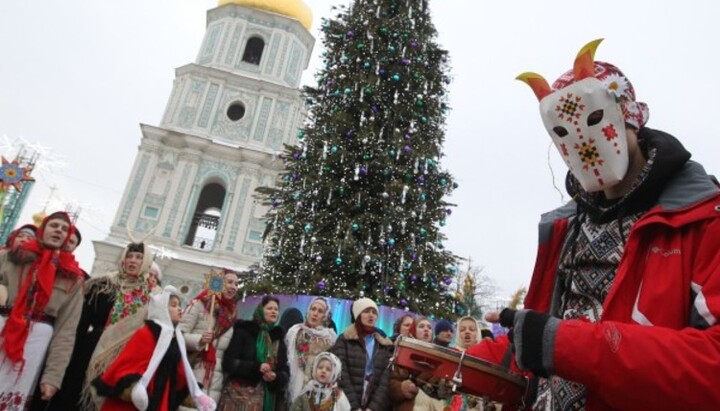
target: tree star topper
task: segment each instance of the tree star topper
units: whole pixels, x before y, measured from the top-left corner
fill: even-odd
[[[32,168],[30,167],[21,167],[17,157],[11,162],[4,157],[2,157],[2,164],[0,167],[0,191],[6,191],[10,186],[14,186],[17,191],[21,191],[22,183],[28,181],[35,181],[30,175]]]
[[[205,281],[203,288],[206,289],[209,295],[221,296],[224,289],[224,277],[222,272],[217,272],[213,269],[211,269],[210,273],[204,275]]]

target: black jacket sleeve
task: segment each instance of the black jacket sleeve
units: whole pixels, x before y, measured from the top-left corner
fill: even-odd
[[[256,360],[256,351],[255,347],[257,332],[253,335],[251,326],[249,326],[247,321],[239,320],[234,326],[234,330],[233,335],[227,349],[224,354],[222,365],[223,371],[228,373],[231,378],[241,378],[256,383],[260,381],[262,375],[260,371],[260,362]]]
[[[338,383],[341,388],[348,399],[352,410],[355,410],[361,407],[361,399],[357,392],[354,389],[351,379],[349,370],[350,366],[348,362],[349,357],[347,340],[345,339],[344,335],[340,335],[337,339],[334,346],[329,350],[338,357],[342,365],[342,369],[340,379]]]

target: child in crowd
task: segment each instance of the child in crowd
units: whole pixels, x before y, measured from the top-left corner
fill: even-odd
[[[215,402],[200,390],[187,359],[186,348],[181,333],[176,327],[182,316],[180,299],[175,288],[169,285],[161,293],[151,297],[146,324],[134,334],[118,357],[101,377],[92,382],[99,395],[106,397],[101,411],[128,410],[138,409],[142,411],[149,410],[172,411],[177,410],[181,403],[188,406],[194,401],[194,406],[200,411],[213,411],[216,407]]]
[[[312,368],[312,378],[306,385],[302,393],[293,402],[289,411],[350,411],[351,407],[347,398],[343,392],[337,384],[342,368],[341,363],[337,356],[329,352],[324,352],[317,355],[313,361]]]

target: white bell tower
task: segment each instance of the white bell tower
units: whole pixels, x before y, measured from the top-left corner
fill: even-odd
[[[93,274],[116,270],[121,251],[129,241],[128,227],[136,239],[146,236],[145,244],[160,249],[172,258],[156,258],[163,271],[163,284],[173,284],[186,294],[197,293],[206,274],[213,266],[244,270],[261,259],[265,208],[252,197],[256,186],[273,186],[283,164],[277,155],[283,151],[283,143],[296,143],[296,134],[305,117],[304,104],[299,88],[302,73],[307,67],[314,44],[309,28],[311,21],[309,10],[300,0],[220,0],[219,6],[207,12],[207,28],[196,62],[177,68],[172,91],[160,126],[141,124],[142,138],[134,164],[108,238],[94,243],[96,255],[92,270]]]

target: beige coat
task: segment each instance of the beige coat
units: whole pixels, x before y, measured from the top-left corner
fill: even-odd
[[[199,344],[202,333],[208,330],[210,326],[208,319],[208,312],[201,301],[193,300],[188,308],[185,312],[178,326],[183,333],[188,353],[191,359],[197,357],[198,359],[192,362],[195,376],[198,382],[202,384],[205,374],[205,368],[199,354],[204,347]],[[203,390],[217,402],[220,396],[223,384],[223,379],[222,360],[233,333],[232,325],[226,332],[213,342],[216,349],[216,361],[210,385],[203,387]]]
[[[58,274],[49,301],[44,311],[47,315],[55,317],[52,337],[48,349],[44,371],[39,382],[61,388],[61,384],[74,347],[77,326],[81,315],[83,300],[83,279],[71,279]],[[8,296],[7,305],[13,305],[18,293],[21,270],[29,270],[30,264],[19,266],[8,260],[8,250],[1,250],[0,255],[0,285],[7,287]],[[25,355],[32,355],[32,353],[25,353]]]

